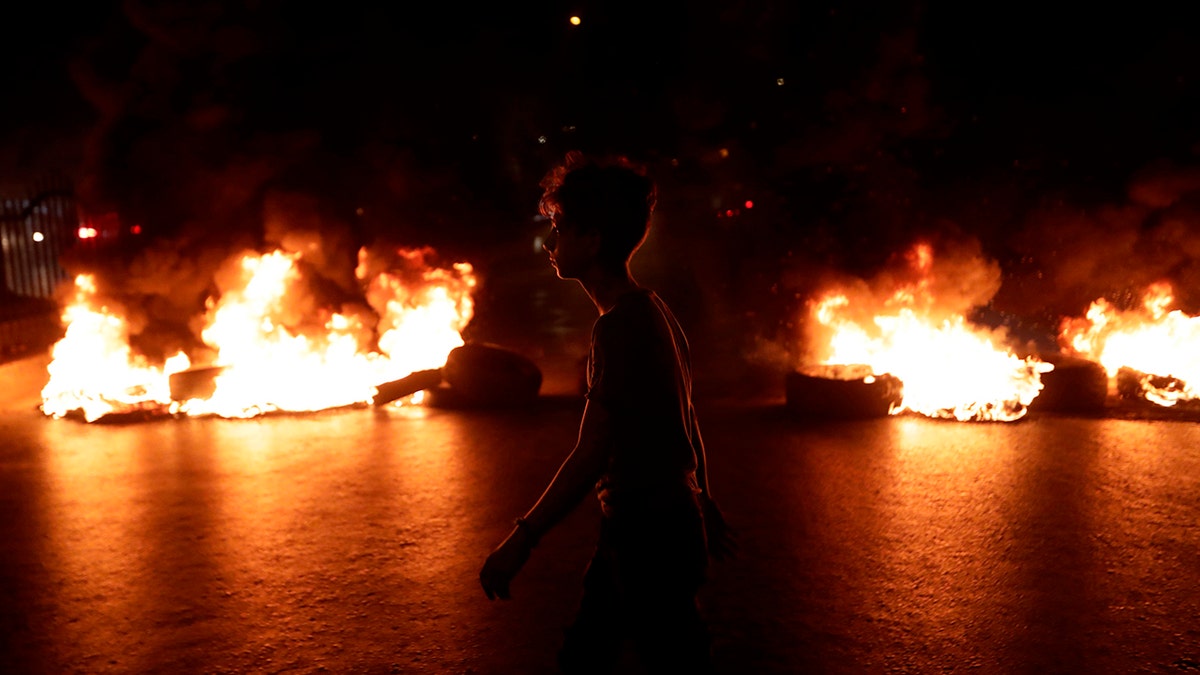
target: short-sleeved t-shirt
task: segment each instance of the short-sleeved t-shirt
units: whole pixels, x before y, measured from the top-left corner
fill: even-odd
[[[697,457],[694,434],[696,426],[691,396],[692,381],[689,346],[681,327],[664,302],[649,289],[640,289],[622,295],[611,309],[594,323],[588,367],[588,400],[602,404],[611,416],[612,444],[608,469],[596,487],[606,514],[625,509],[666,508],[695,503]]]

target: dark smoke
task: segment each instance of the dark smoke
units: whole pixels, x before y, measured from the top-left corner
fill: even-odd
[[[698,8],[680,3],[594,7],[578,32],[536,4],[489,5],[468,13],[453,5],[347,3],[335,9],[300,3],[153,3],[128,0],[109,16],[90,15],[71,63],[74,84],[96,119],[88,139],[79,190],[86,207],[145,227],[146,248],[100,264],[108,286],[149,325],[176,325],[204,302],[215,266],[239,250],[305,250],[316,305],[338,306],[355,293],[354,250],[384,240],[408,246],[432,245],[452,259],[478,261],[478,271],[510,288],[481,289],[480,314],[512,336],[566,304],[539,256],[531,251],[539,177],[569,149],[621,153],[649,163],[663,190],[654,231],[636,266],[640,279],[662,290],[692,334],[697,355],[737,378],[751,369],[788,367],[799,354],[805,303],[831,278],[881,279],[914,241],[971,241],[1000,269],[1000,291],[990,273],[945,290],[987,325],[1006,325],[1024,339],[1053,335],[1061,316],[1078,314],[1100,295],[1136,298],[1149,281],[1172,280],[1183,303],[1198,303],[1195,239],[1200,45],[1182,18],[1129,8],[1088,10],[1019,3],[992,11],[986,31],[963,3],[817,4],[729,2]],[[191,329],[145,329],[146,344],[190,339]],[[568,311],[585,326],[570,339],[584,341],[591,306]]]
[[[1024,226],[1012,238],[1012,248],[1026,264],[1017,266],[996,304],[1039,318],[1049,331],[1064,316],[1081,316],[1091,302],[1103,296],[1125,310],[1140,304],[1143,293],[1151,283],[1166,281],[1175,289],[1176,307],[1193,314],[1200,310],[1200,168],[1164,160],[1149,164],[1130,180],[1127,199],[1094,205],[1060,203],[1032,210]]]

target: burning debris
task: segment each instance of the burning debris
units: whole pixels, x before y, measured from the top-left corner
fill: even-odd
[[[130,346],[135,327],[126,308],[106,296],[93,275],[77,276],[73,296],[63,314],[67,334],[54,348],[49,381],[42,393],[44,413],[57,417],[77,415],[90,422],[112,415],[181,414],[243,418],[276,411],[302,412],[373,402],[381,383],[392,382],[415,372],[439,369],[454,371],[446,357],[463,344],[461,333],[473,316],[474,269],[467,262],[439,268],[430,249],[403,249],[371,252],[363,249],[355,273],[362,290],[361,298],[341,297],[339,303],[321,299],[340,295],[320,288],[324,280],[298,252],[243,253],[229,258],[215,276],[216,290],[196,324],[203,348],[181,350],[157,362]],[[456,375],[446,379],[468,381],[468,377]]]
[[[1200,376],[1200,356],[1195,349],[1200,340],[1200,317],[1191,316],[1178,309],[1170,309],[1174,302],[1173,288],[1167,283],[1158,283],[1150,286],[1143,295],[1141,307],[1122,311],[1103,297],[1093,302],[1084,317],[1063,319],[1059,339],[1064,350],[1100,363],[1106,371],[1112,389],[1125,400],[1144,400],[1165,407],[1196,401],[1200,394],[1196,389]]]
[[[129,343],[131,329],[120,308],[94,303],[97,292],[95,276],[89,275],[76,276],[74,298],[61,315],[66,328],[65,336],[53,348],[53,360],[49,367],[50,380],[42,391],[43,412],[59,418],[75,412],[88,421],[94,421],[110,413],[162,408],[171,402],[167,378],[170,373],[188,368],[186,355],[156,366],[132,349]]]
[[[845,283],[810,302],[810,344],[817,364],[828,366],[856,366],[866,375],[857,380],[867,386],[885,377],[900,381],[899,400],[889,405],[891,414],[912,411],[931,417],[969,421],[1013,421],[1021,418],[1042,388],[1041,376],[1054,367],[1032,356],[1020,357],[1002,346],[1007,338],[1004,329],[989,330],[969,324],[964,315],[972,308],[984,305],[999,286],[999,266],[983,258],[976,244],[953,250],[942,260],[935,260],[932,245],[920,244],[907,253],[902,268],[879,276],[870,284],[860,281]],[[789,400],[800,400],[800,381],[793,375],[789,388]]]

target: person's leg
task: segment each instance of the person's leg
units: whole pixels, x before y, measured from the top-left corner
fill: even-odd
[[[704,674],[713,672],[710,636],[706,624],[700,615],[694,596],[673,595],[646,599],[631,610],[633,640],[639,656],[650,672],[656,673],[679,672],[694,674]]]
[[[565,675],[611,673],[620,655],[624,633],[619,610],[620,600],[613,573],[611,556],[602,543],[589,565],[584,577],[584,589],[579,610],[574,621],[565,631],[564,643],[558,655],[559,668]]]
[[[708,562],[702,523],[697,513],[687,510],[677,516],[661,523],[650,521],[651,527],[634,529],[617,554],[620,585],[625,592],[625,603],[621,609],[640,657],[651,672],[712,673],[711,638],[697,604],[696,596],[705,579]]]

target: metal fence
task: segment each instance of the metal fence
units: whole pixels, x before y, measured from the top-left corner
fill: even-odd
[[[0,193],[0,345],[0,363],[23,357],[45,349],[61,336],[62,331],[53,297],[57,287],[67,276],[59,263],[60,255],[78,242],[80,225],[77,208],[71,184],[63,178],[49,177],[32,183],[26,188]]]
[[[50,177],[37,182],[16,194],[0,195],[0,243],[3,255],[0,259],[4,288],[0,290],[0,296],[11,294],[28,298],[51,298],[59,282],[66,278],[66,274],[59,264],[59,256],[78,239],[79,217],[72,187],[68,181],[59,177]]]

